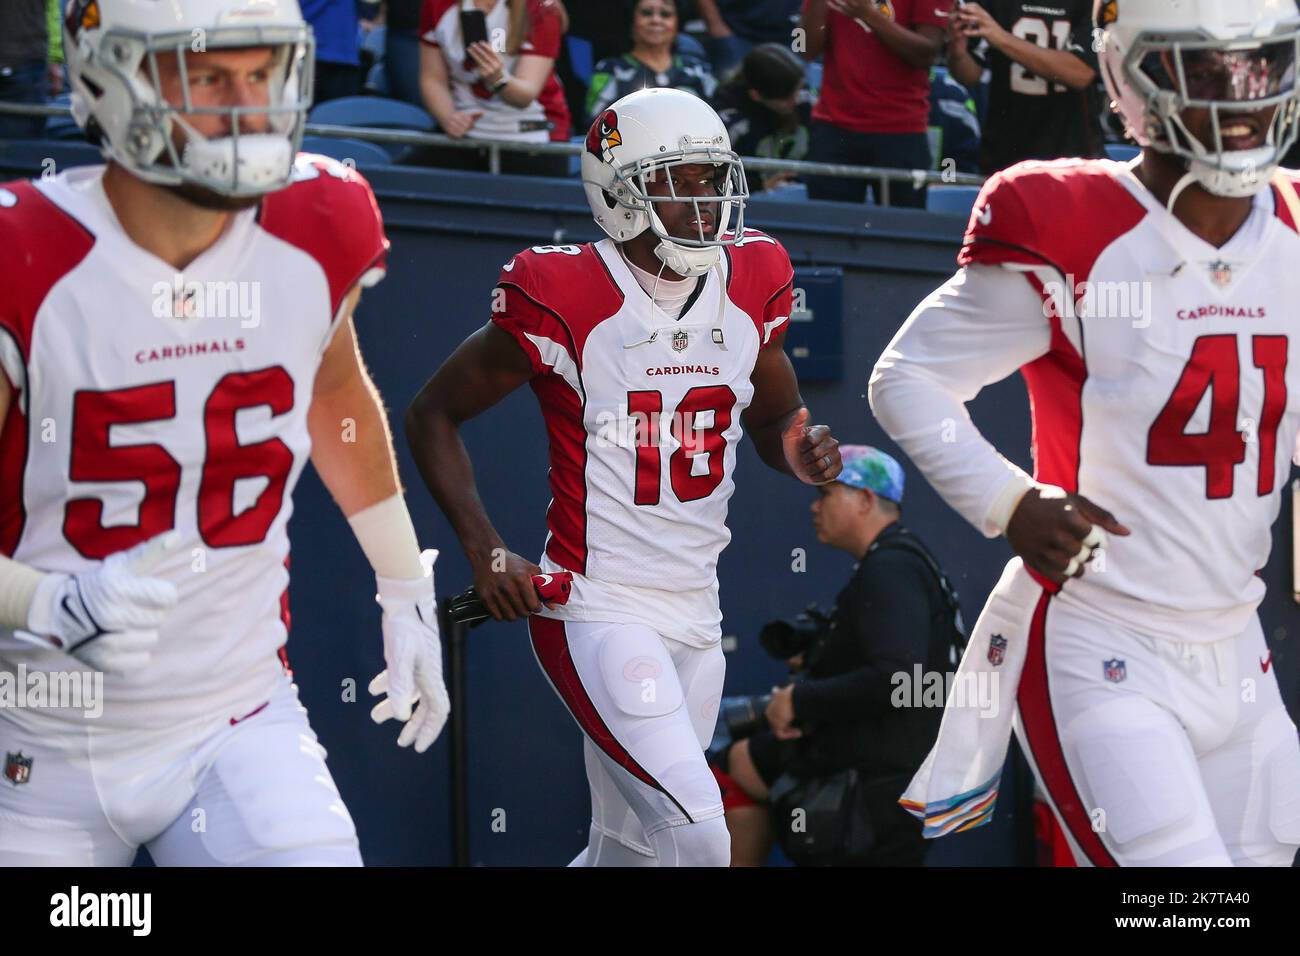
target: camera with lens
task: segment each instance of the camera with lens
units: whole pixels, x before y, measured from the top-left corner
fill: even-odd
[[[725,729],[728,741],[733,742],[747,738],[769,727],[765,712],[772,699],[772,693],[759,695],[749,695],[726,697],[722,699],[719,712],[719,722]]]
[[[831,617],[820,610],[816,604],[811,604],[792,619],[779,619],[768,623],[760,630],[759,643],[769,655],[781,661],[787,661],[811,650],[828,633],[831,623]]]
[[[808,652],[820,643],[829,630],[831,618],[812,603],[793,618],[775,620],[765,625],[759,633],[760,644],[771,657],[787,662]],[[719,721],[731,741],[741,740],[768,728],[765,712],[772,699],[772,694],[724,697],[721,703]]]

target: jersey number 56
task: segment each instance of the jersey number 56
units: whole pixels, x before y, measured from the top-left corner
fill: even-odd
[[[99,560],[174,527],[183,467],[160,443],[120,445],[110,443],[111,426],[170,420],[177,416],[174,380],[114,390],[77,392],[74,397],[69,478],[81,482],[142,482],[145,489],[135,525],[103,525],[104,501],[90,497],[73,498],[67,502],[63,528],[66,539],[85,557]],[[197,497],[198,529],[203,540],[210,548],[249,545],[262,541],[281,509],[286,484],[294,463],[293,451],[278,438],[242,445],[236,435],[236,416],[239,411],[268,405],[272,416],[286,414],[294,404],[294,383],[285,368],[275,366],[249,372],[231,372],[222,377],[205,401],[203,415],[205,450]],[[253,504],[235,514],[235,486],[240,479],[260,479],[267,482]]]

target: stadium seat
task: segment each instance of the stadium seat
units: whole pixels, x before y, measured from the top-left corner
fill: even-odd
[[[1138,156],[1140,152],[1139,147],[1131,144],[1126,144],[1108,143],[1105,147],[1106,154],[1109,159],[1121,162],[1126,162],[1130,161]]]
[[[964,219],[968,218],[973,204],[979,193],[979,186],[932,186],[927,193],[927,210],[936,213],[960,217]]]
[[[331,125],[410,130],[421,132],[432,132],[436,130],[436,121],[423,108],[400,100],[370,96],[355,96],[326,101],[313,108],[307,122]],[[399,161],[411,148],[402,144],[382,144],[393,163]]]
[[[304,136],[301,148],[303,152],[316,153],[340,160],[352,160],[356,166],[389,165],[393,163],[393,158],[388,151],[377,144],[357,139],[313,136]]]
[[[47,118],[44,138],[61,142],[86,142],[84,133],[71,116],[51,116]],[[71,104],[70,94],[64,93],[49,100],[50,105],[55,105],[67,107]]]
[[[568,171],[570,177],[579,177],[581,174],[581,153],[576,153],[569,157]],[[569,142],[580,145],[585,145],[585,136],[576,135],[569,138]]]
[[[37,175],[43,173],[49,161],[53,161],[53,171],[59,171],[76,166],[97,165],[104,162],[99,148],[85,141],[52,141],[48,138],[39,140],[29,139],[0,139],[0,180],[34,169]]]
[[[308,122],[320,124],[405,129],[428,132],[436,128],[435,120],[423,109],[410,103],[381,97],[355,96],[329,100],[314,107],[309,114]]]
[[[754,194],[754,198],[761,198],[775,201],[804,203],[808,201],[807,185],[799,181],[798,183],[787,183],[773,189],[767,190]]]
[[[44,135],[45,139],[62,142],[87,142],[85,134],[71,117],[53,116],[48,118]]]

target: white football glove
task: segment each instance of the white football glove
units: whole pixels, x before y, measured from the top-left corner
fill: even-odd
[[[420,557],[429,571],[428,577],[414,579],[376,578],[378,587],[377,602],[384,608],[381,622],[386,669],[374,678],[368,688],[372,695],[388,695],[371,710],[371,717],[378,724],[394,717],[405,724],[396,742],[403,748],[413,744],[417,754],[426,751],[440,734],[450,712],[450,704],[444,682],[432,567],[438,551],[426,551]]]
[[[28,616],[28,629],[14,631],[16,637],[45,649],[60,650],[80,659],[97,670],[118,673],[140,669],[148,663],[159,638],[158,628],[179,599],[175,584],[152,575],[165,558],[177,548],[181,536],[173,530],[154,537],[130,549],[110,555],[99,564],[78,574],[49,573],[38,584]]]
[[[1073,577],[1081,567],[1090,561],[1096,549],[1106,547],[1108,539],[1105,530],[1095,524],[1083,541],[1079,552],[1073,557],[1065,570],[1064,574],[1067,579]]]

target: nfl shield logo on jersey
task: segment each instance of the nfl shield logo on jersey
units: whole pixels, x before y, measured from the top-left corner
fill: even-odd
[[[992,666],[999,666],[1004,662],[1007,645],[1007,640],[1001,635],[995,634],[990,637],[987,659]]]
[[[21,750],[16,754],[11,752],[6,754],[4,777],[15,786],[27,783],[30,778],[33,761],[32,756],[24,757]]]
[[[678,331],[673,334],[671,343],[673,351],[682,352],[687,348],[689,341],[689,336],[687,332],[683,331]]]
[[[1222,260],[1217,260],[1210,264],[1211,275],[1215,283],[1221,287],[1225,287],[1231,283],[1233,279],[1233,268],[1231,264]]]
[[[1116,683],[1123,682],[1126,678],[1126,665],[1125,661],[1118,659],[1111,659],[1103,662],[1105,680]]]

